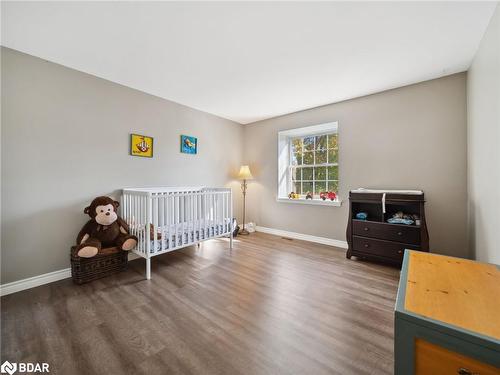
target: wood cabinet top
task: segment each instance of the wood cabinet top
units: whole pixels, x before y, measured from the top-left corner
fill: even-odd
[[[481,263],[465,259],[413,251],[407,251],[408,260],[404,270],[406,279],[404,305],[405,310],[428,318],[500,340],[500,270],[497,265]]]

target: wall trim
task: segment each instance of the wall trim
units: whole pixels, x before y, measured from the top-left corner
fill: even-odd
[[[24,290],[33,288],[61,280],[71,277],[71,268],[63,269],[32,277],[0,285],[0,296],[4,296]],[[131,253],[133,254],[129,254],[129,261],[140,258],[137,254]]]
[[[255,228],[257,232],[260,232],[274,235],[312,242],[326,245],[347,249],[348,247],[347,241],[345,241],[316,236],[294,232],[260,226],[256,226]]]
[[[61,270],[55,271],[40,275],[16,281],[0,285],[0,295],[3,296],[39,286],[57,281],[71,277],[71,268],[67,268]]]

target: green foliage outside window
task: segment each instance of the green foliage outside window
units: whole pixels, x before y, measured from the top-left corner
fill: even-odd
[[[319,194],[324,191],[331,191],[338,192],[338,135],[335,133],[316,136],[309,136],[300,138],[296,138],[291,141],[291,158],[292,190],[296,193],[304,195],[309,192],[313,193],[315,198],[319,198]]]

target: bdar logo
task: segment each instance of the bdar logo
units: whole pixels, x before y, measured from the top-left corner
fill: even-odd
[[[9,361],[5,361],[0,367],[1,373],[9,373],[7,374],[13,375],[17,370],[17,363],[10,363]]]
[[[22,362],[16,363],[10,363],[9,361],[5,361],[0,368],[1,373],[8,373],[9,375],[13,375],[17,370],[21,373],[39,373],[50,372],[49,368],[49,364],[44,362],[42,363],[26,363]]]

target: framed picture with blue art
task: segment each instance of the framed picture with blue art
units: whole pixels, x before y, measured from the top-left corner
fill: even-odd
[[[191,136],[181,135],[181,153],[193,154],[197,154],[197,138]]]

